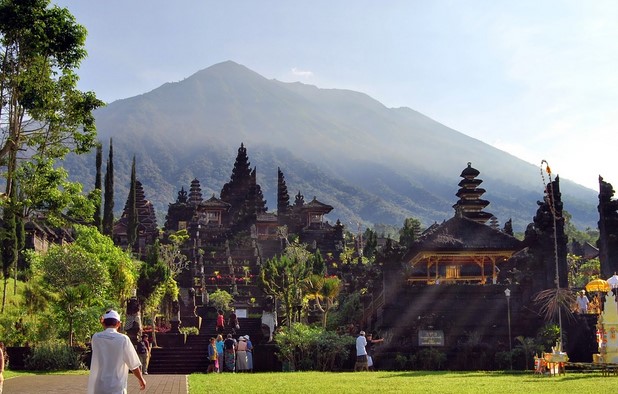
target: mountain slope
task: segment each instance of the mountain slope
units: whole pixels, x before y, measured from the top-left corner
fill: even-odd
[[[166,84],[146,94],[114,102],[96,112],[100,138],[106,146],[111,136],[114,142],[117,208],[121,209],[127,194],[131,157],[136,154],[139,180],[143,183],[147,198],[154,202],[160,218],[183,185],[186,190],[194,177],[201,181],[204,196],[218,195],[223,184],[229,180],[237,150],[241,142],[245,144],[252,165],[257,167],[258,178],[271,210],[276,209],[277,166],[284,172],[291,197],[301,190],[307,200],[316,197],[321,201],[335,206],[331,220],[341,219],[343,223],[384,223],[401,225],[406,217],[417,217],[426,225],[452,217],[460,173],[470,161],[481,173],[482,185],[487,191],[483,197],[491,202],[486,210],[496,215],[502,224],[511,217],[516,230],[522,230],[536,212],[536,201],[542,198],[543,186],[538,168],[496,148],[451,129],[409,108],[390,109],[363,93],[269,80],[235,62],[224,62],[205,69],[180,82]],[[570,212],[576,225],[594,227],[596,223],[596,192],[561,178],[565,209]],[[80,180],[93,185],[94,157],[78,157],[64,163]]]

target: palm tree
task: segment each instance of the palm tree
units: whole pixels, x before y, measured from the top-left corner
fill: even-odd
[[[525,363],[525,369],[528,370],[530,356],[534,356],[536,352],[537,348],[533,338],[519,336],[515,338],[519,343],[516,348],[520,349],[524,355]]]

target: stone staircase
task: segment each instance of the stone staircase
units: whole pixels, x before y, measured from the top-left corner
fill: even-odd
[[[208,367],[208,352],[207,348],[211,337],[216,337],[216,319],[204,319],[202,322],[199,335],[188,335],[184,346],[175,346],[155,348],[153,349],[148,371],[151,374],[189,374],[199,372],[205,373]],[[240,329],[234,337],[237,339],[240,335],[249,335],[254,346],[264,341],[261,329],[261,318],[239,318]]]

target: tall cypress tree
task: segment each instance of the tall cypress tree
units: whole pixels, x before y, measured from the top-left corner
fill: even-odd
[[[138,238],[138,218],[136,196],[136,173],[135,156],[133,156],[129,194],[127,202],[127,240],[129,249],[136,245]]]
[[[277,201],[277,215],[283,217],[287,214],[290,207],[289,200],[289,195],[286,183],[283,172],[278,167],[278,178]]]
[[[113,164],[113,149],[112,140],[110,137],[110,145],[105,178],[104,204],[102,225],[104,234],[110,237],[113,237],[114,213],[113,214],[114,204],[114,187]]]
[[[102,187],[101,166],[102,168],[102,145],[99,143],[96,148],[96,165],[95,186],[95,190],[98,190],[99,201],[97,202],[93,218],[94,224],[101,233],[102,231],[101,203],[100,199]]]

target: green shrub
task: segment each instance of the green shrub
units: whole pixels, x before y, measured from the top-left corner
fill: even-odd
[[[395,365],[397,370],[406,370],[408,367],[408,358],[404,355],[400,353],[397,353],[395,357]]]
[[[83,352],[68,346],[65,344],[49,342],[34,347],[29,355],[25,360],[25,368],[29,370],[45,371],[68,370],[73,370],[86,369],[83,359]]]
[[[421,350],[411,357],[411,363],[415,369],[428,370],[439,370],[443,368],[446,362],[447,358],[445,353],[435,348],[431,347],[429,348],[425,348]]]
[[[187,327],[183,327],[179,328],[180,333],[187,335],[199,335],[199,329],[196,327],[191,326]]]
[[[231,304],[234,300],[231,294],[224,290],[218,289],[209,295],[209,301],[210,305],[214,307],[218,310],[221,310],[225,312],[231,310]]]
[[[309,370],[330,371],[340,369],[349,356],[351,348],[354,343],[355,339],[348,335],[340,335],[333,331],[329,331],[319,327],[314,327],[299,323],[294,323],[291,328],[285,328],[275,336],[275,342],[278,347],[277,358],[290,370]]]

